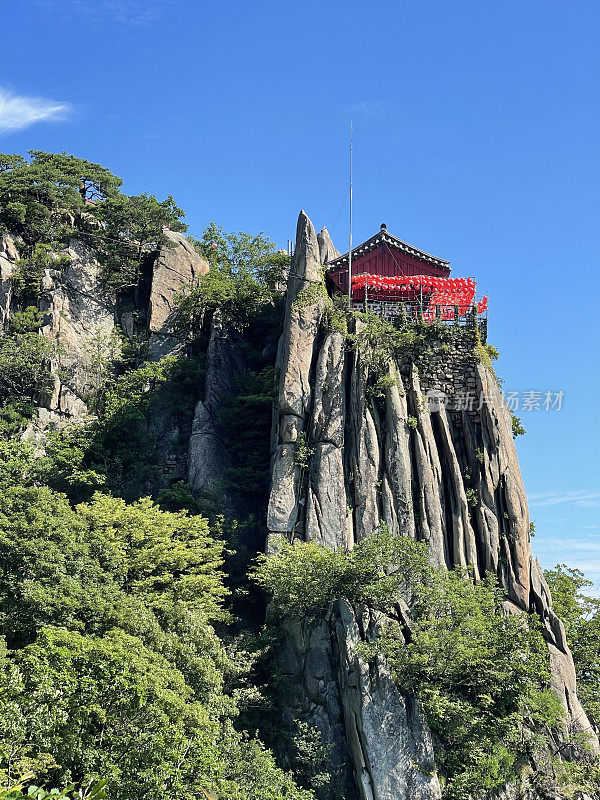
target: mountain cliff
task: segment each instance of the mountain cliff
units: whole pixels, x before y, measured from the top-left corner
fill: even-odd
[[[498,797],[566,797],[553,782],[553,758],[577,764],[584,749],[597,754],[598,740],[577,695],[574,662],[540,565],[531,553],[528,507],[513,440],[510,413],[504,406],[486,346],[478,326],[389,326],[369,315],[348,312],[327,295],[322,265],[339,255],[326,229],[317,234],[305,212],[300,213],[292,265],[275,264],[280,274],[270,274],[268,299],[256,287],[237,297],[231,287],[208,286],[213,277],[209,255],[181,233],[165,229],[161,240],[140,245],[134,280],[112,284],[93,240],[93,226],[74,227],[63,247],[50,248],[31,288],[24,290],[19,249],[31,253],[31,245],[7,231],[0,244],[0,322],[5,337],[14,337],[24,319],[43,346],[25,414],[6,435],[34,446],[35,464],[51,464],[44,480],[75,503],[88,500],[99,487],[130,502],[148,494],[170,508],[205,514],[237,553],[227,561],[238,635],[258,635],[266,610],[246,574],[258,551],[275,558],[284,544],[307,543],[343,555],[382,532],[423,544],[433,571],[463,573],[476,586],[493,577],[500,590],[503,613],[534,621],[545,643],[550,685],[562,706],[562,722],[547,735],[537,764],[524,757],[521,786],[511,782]],[[306,780],[307,794],[286,789],[263,797],[311,797],[352,800],[433,800],[445,796],[437,759],[441,742],[432,732],[419,693],[402,687],[386,658],[369,650],[391,622],[399,625],[398,647],[409,646],[415,622],[411,604],[397,598],[393,610],[378,608],[341,594],[315,615],[292,615],[275,622],[276,632],[254,682],[269,686],[268,716],[246,714],[273,749],[281,765],[302,774],[298,730],[314,734],[327,767],[322,781]],[[181,310],[189,298],[200,298],[183,324]],[[64,470],[65,450],[78,466]],[[393,571],[394,564],[382,564],[382,575]]]
[[[376,330],[370,340],[363,321],[352,320],[358,346],[348,353],[343,332],[331,328],[327,301],[317,290],[322,284],[320,242],[307,215],[300,213],[278,360],[280,374],[273,440],[272,475],[267,521],[271,539],[278,535],[312,541],[333,549],[351,548],[384,523],[391,532],[428,543],[432,564],[445,569],[468,567],[477,581],[487,573],[496,575],[506,594],[506,613],[534,612],[541,621],[551,664],[551,684],[564,707],[566,732],[588,734],[596,749],[597,741],[577,696],[573,662],[562,624],[552,610],[550,594],[538,561],[532,557],[528,507],[512,435],[511,420],[492,372],[477,355],[477,329],[453,328],[434,333],[426,344],[410,343],[389,359]],[[296,626],[290,635],[283,658],[294,688],[290,708],[319,729],[353,777],[343,774],[346,797],[357,795],[362,800],[441,796],[438,781],[432,773],[432,745],[417,703],[394,687],[384,664],[369,668],[356,653],[356,642],[369,639],[374,623],[367,612],[343,602],[316,627]],[[297,462],[298,440],[310,447],[306,463]],[[428,404],[430,394],[443,393],[447,403]],[[380,348],[378,364],[372,350]]]

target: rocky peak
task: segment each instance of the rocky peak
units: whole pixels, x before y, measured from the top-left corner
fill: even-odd
[[[470,567],[477,580],[487,572],[495,574],[506,591],[507,607],[518,613],[536,609],[543,623],[550,656],[552,685],[563,704],[567,721],[565,731],[586,733],[594,750],[599,744],[576,694],[574,666],[561,623],[552,610],[550,594],[530,547],[528,507],[507,412],[494,375],[478,361],[468,330],[456,328],[439,356],[429,354],[416,365],[417,354],[411,351],[390,362],[380,402],[366,401],[367,371],[359,350],[348,351],[342,334],[322,326],[323,300],[316,294],[299,303],[302,290],[321,279],[321,265],[331,254],[331,240],[325,230],[317,237],[305,212],[299,213],[296,249],[288,286],[288,300],[280,350],[279,400],[275,413],[271,489],[267,522],[270,533],[316,541],[332,549],[346,548],[374,532],[381,520],[395,533],[428,542],[432,563],[442,568]],[[355,644],[366,629],[358,611],[344,606],[316,638],[289,641],[289,661],[304,665],[291,681],[299,690],[290,700],[321,733],[323,740],[335,750],[351,754],[356,794],[362,800],[417,797],[428,800],[440,797],[436,778],[425,779],[416,765],[427,760],[429,733],[417,707],[388,683],[382,664],[379,679],[361,678],[367,667],[356,654]],[[486,400],[479,409],[465,410],[443,405],[429,413],[426,395],[432,390],[448,393],[473,392]],[[294,454],[299,434],[305,437],[309,463],[298,464]],[[382,733],[387,725],[397,725],[397,738],[390,744]],[[310,665],[332,663],[326,679]],[[402,755],[394,750],[399,738],[403,745]],[[344,733],[340,732],[339,719],[344,719]]]
[[[326,227],[323,227],[321,231],[317,234],[317,238],[319,247],[319,252],[321,264],[325,265],[341,255],[339,251],[334,246],[329,233]]]

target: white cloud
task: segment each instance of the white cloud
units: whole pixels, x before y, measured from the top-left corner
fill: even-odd
[[[596,489],[587,489],[583,490],[579,490],[560,492],[560,491],[540,493],[533,493],[529,495],[529,501],[531,505],[535,507],[556,505],[564,503],[568,503],[583,507],[593,507],[598,504],[594,502],[600,500],[600,490]]]
[[[39,97],[32,97],[14,94],[6,90],[0,88],[0,134],[21,130],[33,124],[43,121],[60,121],[66,118],[71,110],[71,106],[67,103],[55,101]]]

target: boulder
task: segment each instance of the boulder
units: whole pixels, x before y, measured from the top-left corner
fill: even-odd
[[[208,261],[198,253],[188,239],[182,233],[164,230],[168,243],[161,245],[153,267],[148,312],[148,327],[151,334],[149,348],[151,357],[160,358],[170,353],[177,347],[179,340],[173,330],[173,318],[176,296],[184,289],[192,284],[195,279],[209,271]]]

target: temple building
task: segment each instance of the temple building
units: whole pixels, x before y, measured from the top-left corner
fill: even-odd
[[[450,262],[422,251],[389,233],[384,223],[379,231],[368,240],[352,249],[352,307],[357,310],[368,309],[383,316],[392,318],[397,317],[420,318],[427,322],[438,320],[460,324],[475,324],[478,317],[486,314],[488,298],[475,302],[476,284],[474,278],[450,278]],[[329,261],[326,265],[326,281],[330,294],[348,296],[349,254],[347,253]]]

